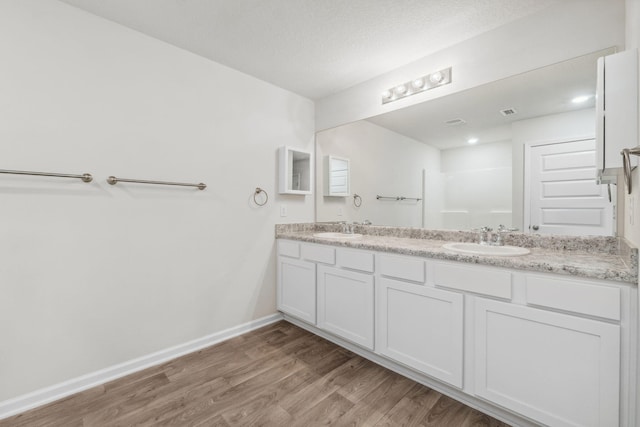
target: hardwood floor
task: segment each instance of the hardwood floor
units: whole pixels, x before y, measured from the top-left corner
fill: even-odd
[[[435,391],[390,371],[287,322],[282,321],[228,341],[85,391],[22,414],[0,421],[0,427],[13,426],[128,426],[133,425],[226,426],[307,426],[322,425],[345,426],[438,426],[473,427],[506,425]]]

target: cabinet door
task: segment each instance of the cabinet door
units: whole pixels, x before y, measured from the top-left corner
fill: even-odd
[[[378,352],[410,367],[462,389],[463,381],[463,294],[382,278],[378,282],[378,303],[377,348]]]
[[[283,257],[278,257],[277,282],[277,309],[287,314],[295,317],[312,324],[316,324],[316,266],[314,263]]]
[[[374,280],[371,275],[338,269],[332,267],[318,266],[318,327],[373,351],[374,344]]]
[[[475,391],[477,395],[547,425],[560,426],[617,426],[619,406],[620,350],[620,326],[521,306],[477,298],[475,303],[476,325],[475,352]]]

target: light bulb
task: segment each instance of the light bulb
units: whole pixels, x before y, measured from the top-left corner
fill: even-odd
[[[403,95],[407,92],[407,88],[406,85],[400,85],[395,88],[395,92],[399,95]]]
[[[386,90],[384,91],[383,91],[381,95],[382,95],[383,99],[390,99],[392,96],[392,92],[390,90]]]
[[[480,140],[477,138],[470,138],[466,141],[470,144],[475,144]]]
[[[442,73],[438,71],[439,72],[432,73],[429,78],[432,83],[437,84],[441,83],[444,77]]]
[[[415,79],[412,83],[412,86],[416,89],[420,89],[424,87],[425,82],[423,78],[417,78],[419,79]]]

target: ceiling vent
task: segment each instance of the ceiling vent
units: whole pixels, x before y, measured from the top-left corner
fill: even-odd
[[[500,109],[500,113],[504,116],[509,116],[517,114],[517,111],[513,108],[509,108],[501,110]]]
[[[457,119],[453,119],[445,121],[445,124],[448,126],[454,126],[461,125],[466,123],[466,121],[460,118],[455,118]]]

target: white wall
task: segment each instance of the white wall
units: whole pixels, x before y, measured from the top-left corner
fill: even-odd
[[[422,170],[426,169],[438,171],[440,167],[440,150],[366,121],[360,121],[321,132],[316,135],[316,208],[318,221],[356,221],[371,220],[373,224],[414,227],[422,227],[422,202],[377,200],[375,195],[422,198]],[[362,205],[358,208],[354,206],[353,197],[323,197],[323,182],[324,178],[323,161],[325,155],[332,155],[350,159],[351,177],[351,193],[358,193],[362,198]]]
[[[277,196],[277,147],[284,144],[312,150],[314,126],[312,101],[53,0],[0,1],[0,168],[94,174],[95,182],[0,175],[0,381],[0,401],[268,315],[275,312],[274,223],[313,221],[313,196]],[[111,174],[122,177],[206,182],[206,191],[127,184],[108,185],[104,179]],[[252,206],[251,197],[257,185],[269,192],[269,204],[263,208]],[[287,204],[289,217],[279,218],[279,205]]]
[[[443,190],[442,227],[449,229],[470,229],[485,226],[496,228],[501,224],[508,227],[512,227],[512,146],[511,141],[496,142],[456,148],[441,151],[441,171],[443,175]]]
[[[593,0],[589,1],[568,1],[506,25],[464,42],[452,46],[363,83],[320,100],[316,104],[316,129],[321,130],[369,117],[446,95],[510,76],[610,47],[624,45],[624,0]],[[381,105],[381,93],[385,90],[420,75],[449,66],[453,67],[453,84],[387,104]]]
[[[513,210],[514,226],[523,228],[524,184],[524,144],[566,141],[584,138],[593,138],[595,134],[595,110],[591,108],[566,113],[544,116],[532,119],[517,121],[512,124],[513,160]]]
[[[463,146],[449,149],[441,151],[441,172],[461,172],[475,169],[492,168],[499,168],[511,165],[512,157],[512,152],[511,141],[500,141],[494,142]]]

